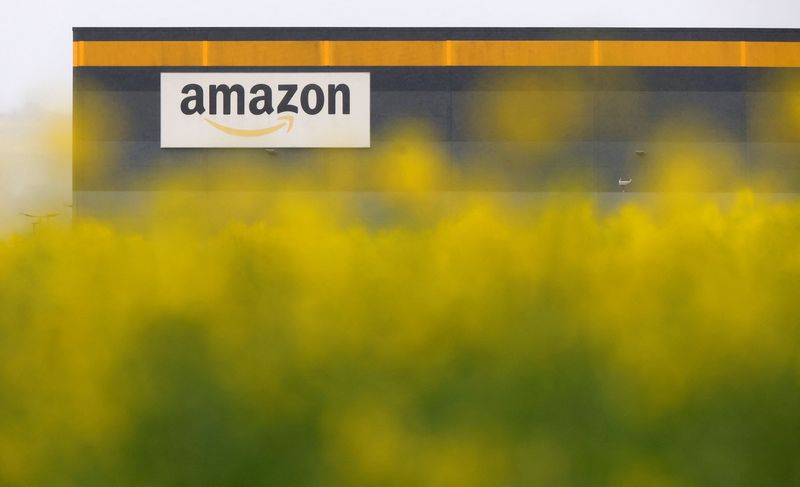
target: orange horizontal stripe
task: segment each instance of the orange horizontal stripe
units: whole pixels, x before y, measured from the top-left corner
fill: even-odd
[[[446,41],[331,41],[331,64],[338,66],[437,66],[446,65]]]
[[[740,42],[712,41],[599,41],[599,66],[701,66],[719,67],[742,66]]]
[[[73,45],[73,66],[362,66],[701,66],[800,67],[800,42],[685,41],[469,41],[76,41]]]
[[[593,41],[453,41],[453,64],[460,66],[593,66]]]
[[[745,46],[747,62],[747,66],[760,67],[800,67],[800,43],[760,42],[746,42]]]
[[[82,47],[78,49],[82,54],[82,66],[198,66],[203,65],[203,56],[202,41],[81,41]]]
[[[321,43],[313,41],[211,41],[208,44],[208,65],[213,66],[315,66],[320,65]]]

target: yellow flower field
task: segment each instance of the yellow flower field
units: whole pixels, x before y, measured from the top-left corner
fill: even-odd
[[[305,194],[286,193],[273,198],[256,224],[231,223],[212,229],[177,223],[136,232],[82,220],[70,229],[43,226],[36,234],[7,237],[0,246],[0,485],[203,485],[516,486],[539,485],[792,485],[800,482],[797,458],[800,421],[800,356],[798,349],[800,269],[800,202],[778,202],[744,192],[727,205],[700,195],[672,195],[653,205],[629,204],[601,213],[589,199],[573,197],[537,205],[512,205],[498,195],[462,195],[435,213],[425,193],[397,195],[391,220],[367,224],[352,207]]]

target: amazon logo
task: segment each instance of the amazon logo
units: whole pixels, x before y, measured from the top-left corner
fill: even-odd
[[[208,124],[221,132],[238,137],[258,137],[277,132],[285,128],[287,133],[293,129],[296,115],[303,114],[313,116],[321,113],[349,115],[351,108],[351,89],[346,83],[332,83],[324,87],[314,83],[309,83],[301,87],[297,84],[279,84],[275,87],[265,83],[258,83],[248,88],[241,84],[212,84],[205,86],[195,83],[187,83],[181,90],[183,97],[180,102],[180,109],[183,114],[189,116],[201,115]],[[277,122],[266,127],[242,129],[224,124],[219,118],[213,119],[208,116],[225,115],[250,115],[259,116],[277,114]]]
[[[371,147],[371,89],[369,72],[163,72],[160,77],[160,148],[345,148]]]

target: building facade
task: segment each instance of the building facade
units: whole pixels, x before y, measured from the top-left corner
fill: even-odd
[[[206,166],[210,179],[217,160],[248,158],[266,165],[306,165],[321,172],[348,153],[358,157],[386,146],[396,125],[415,123],[447,158],[454,172],[481,174],[485,169],[503,177],[474,177],[451,188],[444,182],[440,190],[536,192],[568,189],[587,192],[658,191],[661,185],[653,168],[690,146],[688,164],[700,165],[713,191],[734,191],[745,186],[769,192],[798,192],[800,180],[800,30],[705,29],[384,28],[74,28],[74,190],[79,213],[96,192],[139,192],[153,189],[152,169]],[[270,149],[269,138],[252,148],[163,147],[162,78],[165,73],[259,74],[270,80],[275,73],[369,73],[369,147]],[[313,190],[368,191],[372,188],[327,185],[323,176]]]

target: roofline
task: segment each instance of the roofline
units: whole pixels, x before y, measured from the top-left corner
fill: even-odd
[[[514,27],[281,27],[73,27],[73,41],[193,41],[197,40],[222,41],[271,40],[652,40],[675,41],[742,41],[765,42],[800,42],[800,29],[741,28],[654,28]]]

